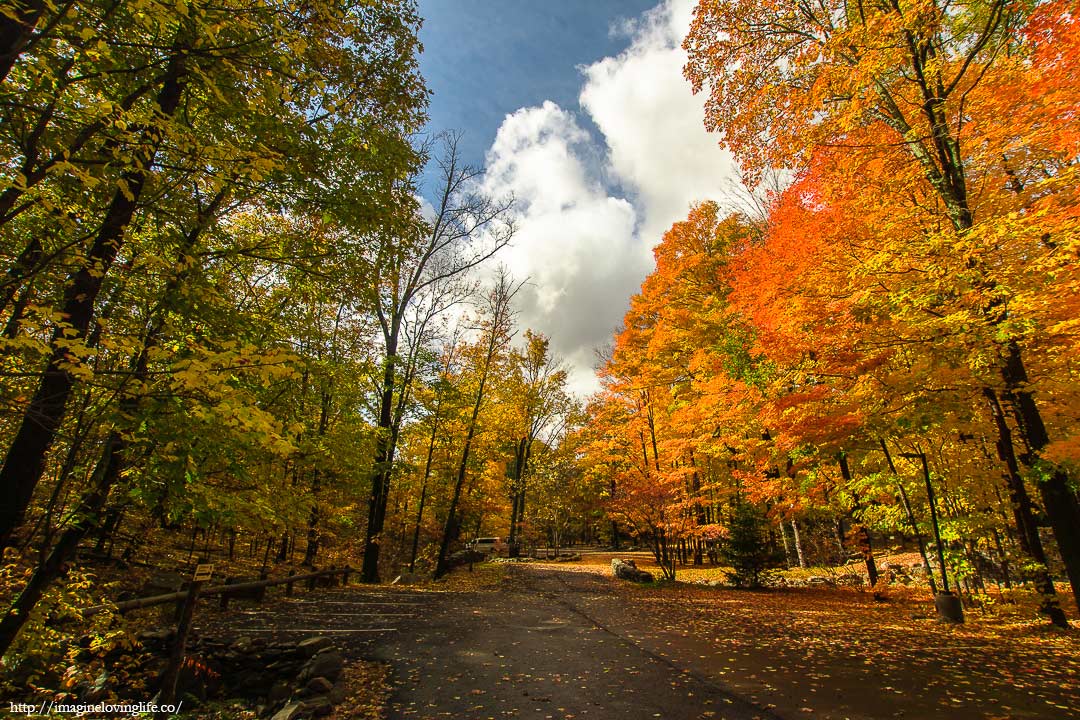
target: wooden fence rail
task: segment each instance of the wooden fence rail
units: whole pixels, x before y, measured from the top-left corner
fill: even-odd
[[[278,585],[288,585],[287,595],[292,595],[292,584],[307,580],[309,589],[314,589],[315,583],[319,578],[341,576],[343,585],[348,583],[349,575],[355,572],[350,566],[338,569],[334,568],[302,574],[291,574],[283,578],[266,578],[253,581],[217,585],[203,588],[200,592],[200,596],[219,595],[225,598],[230,595],[248,593],[252,591]],[[122,601],[115,603],[115,609],[121,613],[153,606],[168,604],[179,604],[185,602],[188,596],[188,589],[176,592]],[[112,607],[108,605],[97,605],[82,610],[83,617],[89,617],[106,611]]]

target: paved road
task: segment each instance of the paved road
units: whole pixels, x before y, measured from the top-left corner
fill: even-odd
[[[229,632],[281,640],[320,635],[332,636],[348,657],[381,660],[391,668],[393,687],[388,716],[399,720],[535,718],[545,720],[726,718],[730,720],[816,717],[826,720],[939,720],[1043,720],[1080,717],[1072,668],[1040,668],[1040,643],[1019,642],[1012,648],[966,636],[962,627],[902,626],[904,615],[876,605],[860,610],[871,634],[845,632],[851,598],[785,607],[775,604],[770,612],[748,612],[755,595],[716,594],[701,588],[670,592],[635,593],[598,567],[589,573],[551,565],[508,565],[498,586],[469,592],[377,586],[322,589],[267,606],[237,606],[228,613]],[[982,665],[987,656],[1008,655],[985,672]],[[909,642],[924,635],[932,637],[913,648]],[[1069,638],[1053,635],[1046,640],[1068,644]],[[996,666],[1008,669],[1007,677],[996,677]],[[702,614],[699,603],[709,603],[711,611]]]
[[[608,623],[592,614],[606,602],[590,607],[589,599],[604,600],[611,596],[610,581],[594,574],[568,572],[545,568],[511,566],[498,591],[430,596],[416,621],[401,624],[398,631],[380,639],[371,656],[391,664],[394,688],[389,717],[413,720],[433,718],[477,719],[513,717],[547,719],[586,718],[632,720],[714,718],[733,720],[776,717],[727,692],[716,684],[681,669],[610,629]]]
[[[592,573],[574,572],[533,565],[510,566],[498,587],[472,592],[430,592],[397,587],[354,586],[344,589],[321,589],[264,606],[237,606],[229,612],[229,632],[275,641],[321,635],[332,637],[347,656],[385,662],[390,666],[393,688],[388,716],[392,719],[424,720],[431,719],[478,720],[506,718],[628,720],[712,718],[726,720],[773,719],[777,716],[680,667],[634,640],[633,633],[613,629],[624,606],[613,592],[613,579]]]

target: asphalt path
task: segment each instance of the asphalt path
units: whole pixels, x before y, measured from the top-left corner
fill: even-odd
[[[509,566],[497,591],[430,593],[415,618],[371,644],[368,656],[390,664],[393,687],[388,717],[412,720],[434,718],[640,719],[723,718],[729,720],[778,717],[716,683],[675,664],[613,628],[620,605],[612,601],[614,580],[592,573],[564,571],[546,566]]]
[[[763,595],[764,611],[749,607],[758,595],[685,587],[676,592],[646,591],[613,578],[602,564],[580,567],[533,563],[485,569],[479,583],[458,577],[446,585],[322,588],[266,605],[237,604],[215,623],[227,622],[229,636],[249,635],[275,641],[325,635],[349,658],[381,661],[389,669],[392,688],[387,717],[412,720],[429,718],[660,719],[725,718],[729,720],[815,717],[824,720],[1040,720],[1080,718],[1073,662],[1058,668],[1041,668],[1042,643],[1069,644],[1069,638],[1034,630],[1036,643],[1021,636],[1015,646],[990,643],[959,628],[943,627],[885,606],[858,607],[854,597],[791,598],[791,607],[776,602],[776,594]],[[852,629],[851,611],[864,623]]]

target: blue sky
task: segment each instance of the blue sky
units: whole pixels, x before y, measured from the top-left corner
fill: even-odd
[[[466,162],[487,168],[482,190],[497,197],[513,194],[517,201],[514,244],[497,257],[517,278],[530,278],[519,298],[519,324],[548,335],[553,349],[570,367],[572,389],[583,395],[599,388],[593,372],[595,349],[609,343],[642,279],[653,269],[652,250],[672,223],[684,219],[692,204],[709,198],[730,205],[740,204],[737,174],[730,157],[703,128],[703,99],[693,96],[681,72],[686,57],[680,46],[692,18],[693,0],[419,0],[423,18],[421,68],[432,91],[430,131],[460,130]]]
[[[657,0],[420,0],[420,14],[425,19],[420,35],[425,51],[421,57],[421,70],[432,93],[429,127],[434,130],[464,130],[461,146],[468,164],[480,166],[506,114],[551,100],[565,108],[577,108],[582,76],[578,67],[621,52],[631,43],[627,34],[614,29],[656,5]]]

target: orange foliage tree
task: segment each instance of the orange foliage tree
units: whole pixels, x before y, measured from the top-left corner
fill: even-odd
[[[707,91],[706,126],[719,132],[753,178],[772,166],[793,168],[801,178],[773,213],[767,256],[750,263],[744,303],[766,343],[804,351],[802,366],[814,382],[803,398],[788,397],[802,425],[815,416],[834,435],[900,414],[910,426],[913,407],[922,406],[918,422],[942,428],[949,413],[965,422],[983,416],[1014,489],[1033,479],[1054,530],[1075,595],[1080,596],[1080,508],[1068,469],[1074,463],[1077,405],[1068,358],[1074,355],[1076,337],[1069,313],[1075,294],[1076,183],[1077,135],[1068,123],[1076,104],[1075,2],[1030,5],[989,0],[944,4],[931,0],[861,4],[706,0],[700,3],[685,45],[690,57],[685,72],[697,91]],[[787,293],[799,300],[779,314],[777,300]],[[889,430],[877,422],[873,434]]]

